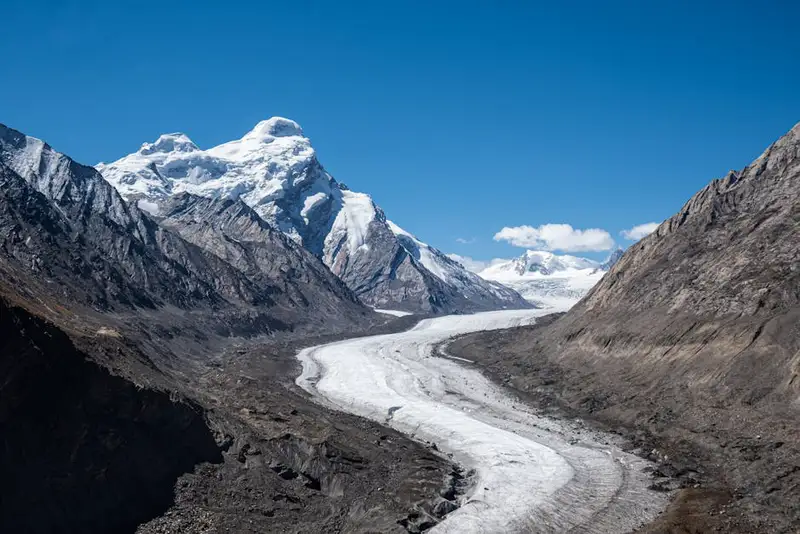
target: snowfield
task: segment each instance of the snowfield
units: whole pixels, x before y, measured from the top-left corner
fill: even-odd
[[[406,311],[396,310],[385,309],[373,308],[376,312],[397,317],[401,317],[405,316],[412,315],[412,313]]]
[[[645,489],[651,483],[643,469],[648,463],[615,447],[613,438],[584,428],[579,422],[558,421],[540,416],[464,362],[433,355],[435,346],[452,336],[473,331],[505,328],[533,323],[542,310],[516,310],[426,319],[407,332],[348,340],[305,349],[297,355],[304,368],[296,383],[323,405],[378,421],[421,441],[434,442],[438,449],[475,473],[470,490],[458,499],[461,506],[431,531],[441,533],[532,531],[561,532],[577,527],[581,532],[626,532],[654,517],[666,504],[668,496]]]
[[[552,311],[566,311],[578,302],[613,266],[623,254],[622,249],[616,249],[603,263],[585,258],[568,255],[557,255],[548,251],[528,250],[519,257],[511,259],[495,259],[485,263],[451,253],[448,257],[476,273],[485,280],[503,285],[516,291],[537,308],[548,308]]]

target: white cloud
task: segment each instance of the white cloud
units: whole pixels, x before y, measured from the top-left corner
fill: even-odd
[[[654,222],[650,222],[634,226],[634,227],[620,232],[625,239],[633,241],[637,241],[655,231],[659,225],[659,223]]]
[[[467,238],[458,237],[455,241],[461,244],[471,244],[475,243],[476,239],[473,237],[474,238],[465,239]]]
[[[527,225],[515,227],[505,227],[493,236],[496,241],[506,241],[518,247],[531,248],[551,251],[558,250],[567,252],[588,251],[601,251],[610,250],[615,244],[613,239],[607,231],[601,229],[593,228],[583,230],[574,228],[568,224],[556,224],[548,223],[535,228]]]
[[[476,260],[470,257],[458,255],[459,254],[446,254],[449,258],[460,263],[468,270],[475,273],[478,273],[491,266],[501,262],[506,262],[510,260],[498,258],[487,261],[481,260]]]
[[[488,266],[487,262],[479,260],[475,260],[472,258],[455,254],[447,254],[448,257],[464,266],[468,270],[474,272],[479,272],[484,269]]]

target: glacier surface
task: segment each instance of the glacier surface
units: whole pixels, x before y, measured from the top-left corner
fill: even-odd
[[[667,501],[667,496],[646,489],[650,482],[643,470],[647,462],[620,450],[609,437],[587,430],[583,425],[543,417],[462,362],[436,356],[435,346],[455,334],[531,324],[544,310],[515,310],[428,319],[407,332],[342,341],[303,350],[297,355],[304,368],[296,383],[324,405],[378,421],[424,442],[434,442],[441,452],[451,454],[455,461],[474,471],[471,488],[460,500],[460,507],[432,530],[441,533],[530,531],[561,532],[576,528],[583,532],[628,532],[657,514]]]

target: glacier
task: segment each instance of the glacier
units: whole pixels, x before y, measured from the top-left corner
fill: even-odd
[[[452,336],[478,330],[489,330],[531,324],[548,310],[511,310],[426,319],[407,332],[346,340],[302,350],[297,356],[304,368],[296,383],[323,405],[372,419],[424,442],[434,443],[437,449],[474,473],[470,489],[458,499],[461,506],[430,531],[439,533],[535,531],[540,532],[619,532],[632,530],[654,516],[665,506],[669,496],[647,489],[651,482],[644,470],[647,462],[621,450],[612,437],[589,430],[585,426],[542,416],[464,362],[438,356],[436,346]]]

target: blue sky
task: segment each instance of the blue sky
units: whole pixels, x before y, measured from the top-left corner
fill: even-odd
[[[501,228],[563,223],[578,229],[600,228],[624,246],[621,230],[670,216],[699,188],[732,168],[741,168],[800,119],[800,43],[794,27],[800,8],[789,2],[760,7],[754,2],[569,2],[409,2],[24,2],[5,0],[0,40],[3,80],[0,86],[0,122],[41,138],[83,163],[114,160],[165,132],[184,131],[202,148],[241,136],[260,120],[275,115],[293,118],[303,126],[328,170],[352,189],[368,192],[394,221],[440,249],[477,258],[508,257],[522,250],[492,238]],[[531,236],[518,228],[515,236]]]

